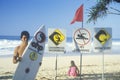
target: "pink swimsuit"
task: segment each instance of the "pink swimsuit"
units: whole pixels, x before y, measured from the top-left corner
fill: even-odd
[[[76,77],[77,76],[76,67],[70,67],[69,72],[68,70],[68,75],[71,76]]]

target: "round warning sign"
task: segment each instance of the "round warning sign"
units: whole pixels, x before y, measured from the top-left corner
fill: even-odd
[[[45,41],[45,34],[42,32],[40,31],[36,34],[35,39],[40,43],[41,43]]]
[[[76,30],[74,34],[74,39],[76,42],[78,44],[82,46],[83,46],[89,43],[91,35],[90,37],[90,33],[87,29],[83,28],[80,28]]]

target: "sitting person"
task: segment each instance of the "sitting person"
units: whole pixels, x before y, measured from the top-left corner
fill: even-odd
[[[68,71],[68,75],[74,77],[78,76],[79,72],[79,71],[73,60],[71,61],[71,65]]]
[[[25,49],[28,44],[29,34],[27,31],[22,31],[21,34],[21,41],[22,41],[20,45],[16,47],[14,51],[13,62],[15,64],[19,61],[21,61],[22,57],[22,55]]]

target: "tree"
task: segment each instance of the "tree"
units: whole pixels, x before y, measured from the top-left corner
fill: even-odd
[[[111,14],[120,15],[120,10],[116,9],[112,7],[108,6],[109,4],[115,2],[120,3],[120,0],[99,0],[96,5],[91,8],[90,8],[88,17],[89,17],[88,21],[86,22],[90,22],[93,21],[95,23],[96,22],[98,18],[103,17],[104,17],[108,14]],[[110,13],[109,9],[115,10],[117,13],[111,12]]]

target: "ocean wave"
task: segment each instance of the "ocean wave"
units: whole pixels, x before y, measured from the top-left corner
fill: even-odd
[[[4,40],[0,40],[0,56],[3,55],[13,55],[14,48],[18,45],[19,45],[21,41],[19,40],[8,40],[2,39]],[[120,52],[119,48],[120,46],[120,41],[113,41],[112,44],[112,52]],[[71,42],[66,42],[66,47],[65,45],[66,52],[72,52],[73,51],[75,47],[73,43]],[[46,41],[45,48],[45,53],[48,53],[48,44]]]

